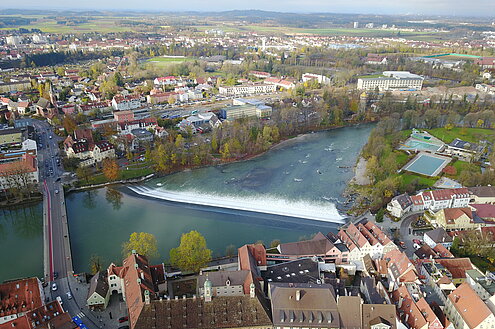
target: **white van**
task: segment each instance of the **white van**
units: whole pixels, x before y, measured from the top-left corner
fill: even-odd
[[[63,302],[60,296],[57,296],[56,299],[59,303],[61,306],[63,303]]]

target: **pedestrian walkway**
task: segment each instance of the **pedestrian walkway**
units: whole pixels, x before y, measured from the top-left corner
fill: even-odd
[[[75,315],[78,316],[80,318],[82,318],[86,316],[84,312],[81,312]]]

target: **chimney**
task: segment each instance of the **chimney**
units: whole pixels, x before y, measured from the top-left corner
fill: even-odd
[[[300,290],[296,290],[296,301],[300,301],[301,295],[301,291]]]

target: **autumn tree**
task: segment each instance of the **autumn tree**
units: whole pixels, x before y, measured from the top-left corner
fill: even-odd
[[[190,231],[190,232],[182,235],[179,247],[171,249],[170,254],[170,261],[172,265],[179,268],[184,271],[198,272],[203,267],[211,260],[212,251],[207,247],[205,238],[197,231]]]
[[[63,120],[62,124],[67,134],[73,134],[74,130],[77,128],[77,124],[76,123],[72,117],[68,115],[65,115]]]
[[[96,254],[92,254],[90,258],[89,265],[91,274],[95,275],[96,274],[102,270],[102,262],[101,257]]]
[[[88,183],[90,175],[91,175],[91,170],[89,167],[83,166],[81,166],[76,169],[76,174],[79,180],[85,180],[87,184]]]
[[[107,158],[103,162],[103,173],[106,178],[110,181],[114,181],[118,179],[120,174],[120,168],[116,160]]]
[[[126,257],[130,255],[133,251],[148,258],[158,258],[159,256],[157,245],[157,241],[154,235],[149,233],[143,232],[135,232],[130,235],[130,239],[122,244],[123,251],[123,255]]]

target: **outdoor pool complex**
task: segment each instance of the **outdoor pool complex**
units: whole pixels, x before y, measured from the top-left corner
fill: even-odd
[[[435,144],[410,138],[399,148],[402,150],[424,151],[436,152],[439,151],[442,147],[442,145]]]
[[[437,176],[442,170],[451,160],[450,158],[442,156],[423,153],[420,153],[401,169],[404,170],[428,176]]]

